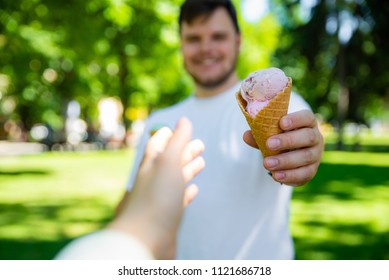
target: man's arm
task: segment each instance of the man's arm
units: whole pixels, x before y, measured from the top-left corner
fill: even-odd
[[[317,121],[313,113],[308,110],[302,110],[284,116],[280,121],[280,127],[285,132],[271,137],[267,141],[267,145],[269,149],[282,152],[274,156],[265,157],[264,162],[265,168],[271,172],[274,179],[285,184],[295,186],[299,186],[308,182],[316,175],[321,159],[324,146],[323,138],[319,130]],[[243,137],[244,141],[251,146],[257,148],[257,146],[250,131],[246,131]]]

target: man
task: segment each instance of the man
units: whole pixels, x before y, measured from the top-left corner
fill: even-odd
[[[234,8],[231,2],[226,0],[187,0],[182,6],[179,20],[180,26],[180,36],[185,67],[195,82],[194,94],[180,103],[152,114],[148,120],[128,186],[130,191],[136,174],[150,130],[156,125],[161,124],[172,126],[182,116],[186,116],[193,124],[193,136],[200,139],[204,142],[206,149],[203,156],[208,165],[203,172],[192,181],[201,188],[197,199],[186,209],[178,236],[177,259],[291,259],[294,255],[293,244],[288,227],[289,207],[292,190],[288,185],[301,185],[309,181],[316,174],[323,147],[323,141],[315,119],[306,102],[298,95],[292,94],[288,115],[280,121],[280,127],[286,132],[269,138],[267,142],[269,148],[283,152],[279,155],[263,159],[259,151],[248,146],[242,140],[242,135],[247,144],[256,147],[246,122],[235,100],[235,92],[241,87],[235,68],[241,42],[241,38]],[[124,201],[130,196],[127,191]],[[271,171],[272,177],[267,173]]]
[[[185,119],[180,119],[173,134],[168,128],[161,128],[148,142],[143,161],[138,173],[131,198],[123,206],[123,211],[104,229],[77,239],[73,241],[60,251],[56,259],[168,259],[175,257],[176,235],[183,211],[183,205],[191,201],[197,193],[197,186],[192,185],[185,190],[185,185],[204,168],[204,160],[199,156],[205,148],[201,141],[190,141],[191,135],[191,123]],[[171,193],[167,199],[163,195],[167,192]]]

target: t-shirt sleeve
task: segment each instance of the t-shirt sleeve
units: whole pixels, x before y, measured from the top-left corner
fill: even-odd
[[[136,238],[126,233],[120,231],[109,229],[105,229],[78,238],[74,240],[61,250],[55,257],[56,260],[117,260],[121,259],[132,260],[149,260],[154,259],[153,255],[149,249],[140,241]]]
[[[297,93],[292,91],[291,94],[289,106],[288,111],[288,113],[292,113],[297,111],[304,110],[304,109],[312,111],[312,110],[309,104],[305,101],[303,97]]]

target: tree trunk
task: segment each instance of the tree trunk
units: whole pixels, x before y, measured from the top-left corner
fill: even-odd
[[[343,135],[344,137],[344,125],[348,111],[349,107],[349,89],[347,84],[346,77],[345,46],[340,43],[340,50],[338,58],[339,60],[338,66],[339,68],[339,78],[340,92],[339,92],[337,108],[338,133],[337,150],[343,150],[344,148]]]

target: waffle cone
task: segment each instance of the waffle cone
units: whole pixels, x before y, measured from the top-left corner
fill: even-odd
[[[279,122],[282,117],[287,114],[288,110],[290,96],[292,85],[292,79],[288,77],[288,82],[287,86],[274,97],[263,109],[259,111],[255,118],[248,114],[246,110],[247,102],[243,99],[241,95],[240,90],[236,93],[236,98],[238,102],[239,106],[245,117],[251,129],[252,134],[258,146],[262,153],[263,157],[277,154],[279,152],[270,151],[266,146],[266,142],[269,137],[273,135],[283,132],[279,126]]]

